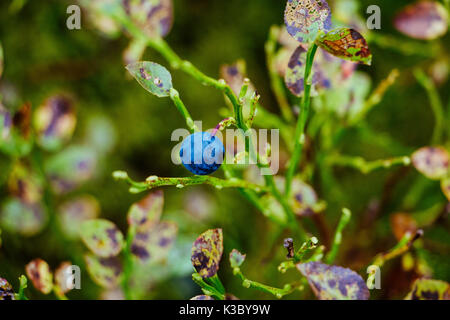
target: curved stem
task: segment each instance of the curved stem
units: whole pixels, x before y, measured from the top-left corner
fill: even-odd
[[[292,181],[296,171],[298,165],[300,161],[301,155],[305,140],[305,129],[309,114],[311,99],[310,95],[311,91],[312,81],[312,67],[314,62],[314,58],[318,47],[315,43],[311,45],[308,51],[305,69],[304,80],[305,85],[304,96],[302,102],[302,106],[300,111],[300,115],[298,119],[294,139],[295,145],[293,154],[289,164],[288,171],[286,177],[285,193],[288,195],[290,192]]]
[[[331,265],[334,261],[337,255],[340,246],[342,241],[342,232],[343,230],[349,222],[351,217],[351,213],[349,209],[343,208],[343,212],[337,227],[333,243],[331,249],[327,255],[326,258],[326,263]]]
[[[329,158],[329,164],[332,165],[350,167],[354,168],[358,170],[364,174],[368,174],[376,170],[384,168],[390,168],[396,165],[410,166],[411,160],[408,156],[404,156],[388,159],[384,159],[372,161],[368,161],[360,157],[347,156],[341,155],[336,155]]]

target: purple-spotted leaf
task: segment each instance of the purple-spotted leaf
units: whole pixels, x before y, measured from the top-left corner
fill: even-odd
[[[54,275],[56,288],[60,293],[64,294],[68,292],[73,289],[73,281],[72,276],[73,278],[72,268],[72,264],[73,263],[65,261],[67,262],[62,262],[59,266],[55,271]]]
[[[0,213],[0,223],[3,228],[11,232],[15,232],[25,236],[32,236],[40,232],[46,224],[48,220],[48,214],[44,207],[39,203],[27,203],[20,199],[15,197],[13,198],[6,199],[2,205]]]
[[[450,300],[450,286],[448,282],[437,280],[429,279],[421,278],[423,279],[418,279],[414,282],[412,290],[405,299],[408,300]]]
[[[339,58],[365,64],[370,66],[372,59],[372,54],[364,37],[356,30],[347,28],[337,28],[325,34],[321,34],[316,40],[316,44],[331,54]]]
[[[203,278],[207,278],[212,277],[216,274],[219,268],[219,264],[223,253],[223,234],[222,229],[210,229],[200,235],[195,241],[192,248],[191,255],[191,261],[198,274]]]
[[[245,261],[246,255],[242,253],[235,249],[233,249],[230,253],[229,258],[231,267],[234,268],[239,268],[243,263]]]
[[[173,22],[173,9],[172,0],[122,0],[123,5],[126,12],[134,23],[137,26],[146,34],[150,37],[164,37],[170,32]]]
[[[320,31],[328,31],[331,27],[331,11],[326,0],[288,0],[284,15],[284,19],[287,30],[288,33],[298,41],[303,43],[308,42],[313,42]]]
[[[6,279],[0,277],[0,300],[15,300],[15,297],[13,289]]]
[[[25,266],[26,273],[28,277],[32,282],[35,288],[41,292],[45,294],[49,294],[53,288],[53,276],[49,266],[44,260],[38,258],[33,260]]]
[[[189,300],[213,300],[215,299],[210,296],[206,295],[198,295],[193,297]]]
[[[89,195],[83,195],[78,197],[71,200],[65,202],[60,205],[57,212],[60,224],[62,229],[67,237],[72,238],[77,238],[80,233],[80,226],[84,221],[89,220],[96,219],[99,215],[100,211],[100,207],[98,201],[93,197]]]
[[[437,1],[420,1],[406,6],[396,17],[394,23],[397,30],[410,37],[423,40],[432,40],[445,35],[448,29],[448,20],[449,18],[448,13],[444,6]]]
[[[314,189],[309,185],[298,179],[294,179],[292,184],[291,191],[291,195],[289,199],[295,214],[299,216],[311,216],[315,214],[314,207],[318,202],[318,198],[316,193]]]
[[[138,202],[134,203],[130,208],[128,212],[128,225],[135,227],[139,231],[148,229],[154,224],[158,222],[161,216],[163,208],[164,201],[163,190],[158,190],[153,192],[152,192]]]
[[[23,162],[18,162],[13,165],[8,181],[8,187],[10,194],[15,196],[25,203],[29,204],[33,204],[38,203],[41,199],[43,195],[43,181],[40,175],[33,171],[30,166]]]
[[[141,261],[148,264],[153,264],[161,262],[165,260],[175,240],[178,228],[176,224],[171,222],[164,222],[166,221],[154,224],[145,230],[136,233],[131,246],[131,253]]]
[[[118,255],[122,248],[124,243],[123,236],[120,230],[116,226],[115,224],[107,220],[101,219],[97,219],[95,220],[90,220],[86,221],[81,224],[80,232],[81,238],[86,245],[92,252],[101,257],[110,257]]]
[[[73,102],[71,98],[64,95],[59,94],[50,97],[45,100],[43,104],[38,107],[34,114],[34,123],[38,136],[38,142],[44,149],[52,151],[58,149],[70,140],[74,131],[76,123],[76,119]]]
[[[357,273],[349,269],[336,266],[331,266],[317,262],[308,262],[310,263],[298,264],[297,265],[298,270],[307,278],[311,288],[319,300],[365,300],[369,299],[370,294],[365,282]]]
[[[93,281],[99,285],[106,288],[114,288],[120,283],[122,274],[122,268],[120,260],[116,257],[108,257],[110,258],[98,257],[90,254],[85,256],[85,260],[88,271]]]
[[[171,75],[168,70],[164,67],[158,64],[153,62],[144,61],[127,65],[126,68],[144,89],[153,94],[159,97],[166,97],[170,95],[169,91],[173,88],[172,83],[172,79]]]
[[[87,147],[79,146],[71,146],[49,158],[45,167],[47,175],[55,192],[59,194],[66,193],[78,187],[93,177],[97,164],[97,156],[95,151]]]
[[[442,147],[424,147],[413,153],[412,158],[412,162],[414,167],[421,173],[428,178],[434,180],[438,180],[444,178],[449,170],[450,160],[450,156],[447,150]]]
[[[441,187],[442,191],[448,200],[450,201],[450,177],[447,177],[441,180]]]

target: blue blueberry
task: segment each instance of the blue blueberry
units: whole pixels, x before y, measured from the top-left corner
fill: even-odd
[[[182,163],[186,169],[197,175],[207,175],[216,171],[222,164],[224,157],[225,150],[223,144],[220,139],[207,132],[197,132],[185,138],[181,145],[180,156]]]

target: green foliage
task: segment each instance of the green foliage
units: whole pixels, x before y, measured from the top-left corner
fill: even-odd
[[[119,229],[115,225],[115,224],[107,220],[101,219],[94,220],[84,221],[80,227],[80,234],[81,238],[88,248],[99,257],[112,257],[118,255],[122,249],[124,244],[124,240],[123,235]]]
[[[159,97],[166,97],[170,95],[170,89],[172,89],[172,78],[170,73],[162,66],[153,62],[143,61],[145,62],[138,62],[128,65],[126,68],[144,89],[153,94]]]

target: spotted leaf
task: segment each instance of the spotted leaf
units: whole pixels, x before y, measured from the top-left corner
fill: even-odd
[[[449,17],[447,11],[443,5],[436,1],[420,1],[405,7],[395,18],[394,24],[397,30],[410,37],[423,40],[432,40],[443,36],[448,31],[448,21]]]
[[[15,300],[15,297],[13,289],[6,279],[0,277],[0,300]]]
[[[171,248],[175,240],[177,232],[177,224],[170,222],[161,222],[152,225],[151,227],[143,231],[137,233],[134,238],[131,247],[131,252],[141,261],[149,264],[152,263],[158,263],[166,259]]]
[[[38,135],[38,143],[44,148],[51,151],[55,150],[59,148],[70,140],[75,129],[76,119],[73,100],[70,97],[60,94],[49,97],[45,100],[43,104],[38,107],[34,114],[34,127],[36,128]]]
[[[316,40],[316,44],[331,54],[339,58],[370,65],[372,60],[372,54],[364,37],[356,30],[347,28],[339,28],[333,30],[328,33],[320,35]]]
[[[450,177],[447,177],[441,180],[441,187],[442,191],[449,201],[450,201]]]
[[[33,260],[25,266],[26,273],[28,277],[32,282],[35,288],[44,294],[48,294],[52,291],[53,287],[53,276],[49,266],[44,260],[38,258],[38,259]]]
[[[173,22],[173,9],[172,0],[122,0],[123,6],[133,22],[145,33],[150,37],[164,37],[170,32]]]
[[[445,177],[449,169],[450,156],[446,149],[439,147],[425,147],[420,149],[413,153],[412,158],[412,162],[414,167],[421,173],[428,178],[434,180],[438,180]]]
[[[139,230],[145,230],[152,226],[152,224],[159,222],[162,213],[164,201],[163,192],[162,190],[158,190],[150,193],[138,202],[134,203],[130,208],[128,212],[128,221],[129,225],[135,227]]]
[[[406,299],[409,300],[450,300],[450,286],[448,282],[438,280],[428,279],[422,278],[415,281],[413,285],[412,291],[407,295]]]
[[[198,295],[193,297],[189,300],[213,300],[215,299],[210,296],[206,295]]]
[[[79,236],[80,232],[80,226],[84,221],[89,220],[96,219],[99,215],[100,211],[100,207],[98,201],[93,197],[89,195],[83,195],[65,202],[60,205],[57,212],[59,220],[61,227],[64,231],[64,235],[70,238],[75,238]]]
[[[288,0],[284,15],[284,19],[287,30],[287,32],[299,42],[313,42],[320,31],[328,31],[331,27],[331,11],[326,0]]]
[[[219,268],[219,264],[223,253],[223,236],[222,229],[210,229],[200,235],[195,241],[192,248],[191,253],[191,260],[192,264],[196,270],[202,278],[208,278],[214,276],[217,272]]]
[[[369,299],[370,294],[365,282],[357,273],[349,269],[336,266],[331,266],[317,262],[311,262],[303,264],[297,264],[298,269],[308,280],[310,286],[318,299],[323,300],[365,300]]]
[[[70,262],[64,262],[59,265],[59,266],[55,271],[54,275],[55,279],[55,284],[57,288],[60,292],[64,294],[68,292],[73,289],[72,276],[73,278],[72,267],[72,263]]]
[[[0,223],[5,229],[11,232],[16,232],[25,236],[32,236],[40,232],[45,226],[48,220],[48,214],[46,209],[39,203],[28,203],[18,198],[12,198],[6,199],[2,205],[0,213]]]
[[[299,216],[311,216],[315,214],[314,208],[318,202],[318,198],[316,193],[314,189],[309,185],[298,179],[294,179],[292,184],[291,191],[291,195],[289,200],[292,205],[295,214]]]
[[[114,288],[120,283],[122,275],[122,267],[120,261],[117,257],[110,257],[106,258],[102,257],[98,257],[90,254],[85,256],[85,260],[88,271],[93,281],[99,285],[106,288]]]
[[[144,89],[153,94],[159,97],[165,97],[169,96],[169,92],[172,87],[172,80],[171,75],[168,70],[164,67],[160,65],[153,62],[143,61],[145,62],[137,62],[126,66],[126,68],[133,76]]]
[[[86,245],[92,252],[101,257],[107,257],[116,256],[121,250],[123,246],[123,236],[120,230],[115,225],[115,224],[107,220],[99,219],[94,220],[89,220],[82,223],[80,232],[81,238]]]
[[[235,249],[233,249],[230,253],[229,257],[230,263],[232,268],[239,268],[243,263],[245,261],[246,255],[242,253]]]

